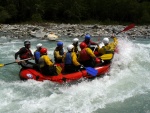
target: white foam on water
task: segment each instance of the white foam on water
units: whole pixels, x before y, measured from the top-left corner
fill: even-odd
[[[119,43],[118,45],[119,53],[114,56],[110,70],[109,75],[107,75],[102,78],[98,78],[91,81],[83,81],[72,85],[68,84],[58,85],[60,84],[53,83],[49,81],[39,82],[32,80],[27,81],[23,82],[19,80],[13,80],[15,81],[9,80],[5,81],[5,79],[0,80],[1,89],[0,98],[0,102],[3,104],[0,104],[0,112],[11,113],[91,113],[98,110],[101,111],[109,108],[107,106],[114,105],[119,102],[123,103],[127,100],[134,97],[146,94],[150,91],[150,76],[149,72],[150,68],[150,54],[149,47],[150,49],[150,44],[134,43],[126,38],[122,37],[123,38],[119,38]],[[18,50],[16,44],[11,47],[15,50]],[[13,50],[9,49],[7,54],[10,54]],[[52,48],[48,52],[52,55]],[[48,43],[45,47],[49,47]],[[12,77],[11,73],[9,73]],[[3,52],[1,51],[3,55]],[[126,106],[128,105],[123,105]]]

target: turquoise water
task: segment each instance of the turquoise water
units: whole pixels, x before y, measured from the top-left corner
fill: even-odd
[[[20,81],[18,74],[21,67],[16,64],[12,64],[0,68],[0,113],[150,113],[150,59],[150,40],[140,38],[133,40],[129,37],[119,37],[119,53],[115,55],[111,67],[110,72],[110,76],[106,76],[90,81],[82,81],[82,82],[70,85],[71,84],[64,84],[60,85],[49,81],[39,82],[33,80],[29,80],[25,82]],[[23,46],[23,40],[15,39],[11,39],[4,36],[0,38],[0,64],[7,63],[14,61],[14,53]],[[55,47],[57,42],[53,41],[34,39],[30,39],[32,44],[31,49],[33,53],[37,43],[41,43],[48,48],[48,55],[53,59],[53,51]],[[66,46],[71,43],[73,38],[66,37],[62,37],[59,39],[64,41],[64,48],[66,51]],[[93,37],[94,42],[100,39],[97,37]],[[81,36],[80,41],[84,40]]]

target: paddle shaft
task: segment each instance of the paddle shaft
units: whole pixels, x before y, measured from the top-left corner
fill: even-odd
[[[128,25],[128,26],[124,28],[125,29],[115,34],[117,35],[122,32],[127,31],[131,29],[135,26],[135,24],[132,24]]]
[[[4,66],[7,65],[16,63],[17,62],[13,62],[5,64],[4,65]]]
[[[11,62],[9,63],[3,64],[3,66],[13,64],[18,62]],[[28,59],[20,60],[21,61],[32,60],[30,59],[32,58],[26,58]]]
[[[101,43],[100,38],[98,38],[98,44]],[[97,47],[98,46],[95,46],[93,52],[95,52],[95,51]]]
[[[121,31],[115,34],[117,35],[121,33],[122,32],[127,31],[131,29],[135,26],[135,24],[131,24],[126,27]],[[96,45],[93,51],[94,52],[96,48]]]
[[[95,51],[97,46],[96,45],[93,51],[94,53]]]

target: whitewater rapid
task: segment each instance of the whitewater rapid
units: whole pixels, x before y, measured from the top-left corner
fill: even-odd
[[[82,80],[78,83],[70,84],[64,84],[60,85],[49,81],[39,82],[33,80],[29,80],[25,82],[20,80],[18,75],[20,67],[16,64],[14,64],[0,68],[0,104],[0,113],[109,113],[107,112],[116,113],[150,113],[150,73],[149,75],[150,67],[150,41],[145,39],[140,39],[130,40],[130,37],[120,37],[118,47],[119,53],[115,54],[110,70],[110,72],[103,77],[92,80],[93,81]],[[0,63],[6,63],[14,61],[14,53],[23,46],[23,40],[19,39],[14,39],[10,41],[6,38],[2,37],[4,38],[0,38],[1,42],[0,49]],[[46,40],[30,39],[32,44],[31,49],[33,52],[37,43],[41,43],[49,49],[48,53],[50,57],[53,57],[53,51],[56,45],[56,42],[50,42]],[[70,43],[72,39],[68,38],[63,39],[65,46]],[[93,40],[97,41],[97,38],[93,38]],[[82,41],[82,39],[79,40]]]

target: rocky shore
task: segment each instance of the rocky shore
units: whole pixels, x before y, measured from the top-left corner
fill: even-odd
[[[33,37],[45,39],[49,33],[54,33],[58,36],[79,37],[81,37],[83,36],[87,33],[88,33],[92,36],[111,36],[113,32],[113,31],[117,33],[118,32],[124,29],[127,26],[117,25],[96,25],[98,24],[92,25],[74,24],[60,24],[48,23],[44,23],[46,24],[35,25],[31,25],[27,24],[23,25],[17,25],[1,24],[0,27],[0,36],[5,35],[5,36],[8,35],[12,38],[22,38]],[[134,37],[141,37],[150,38],[150,26],[145,25],[143,26],[136,26],[133,28],[125,32],[125,34]]]

